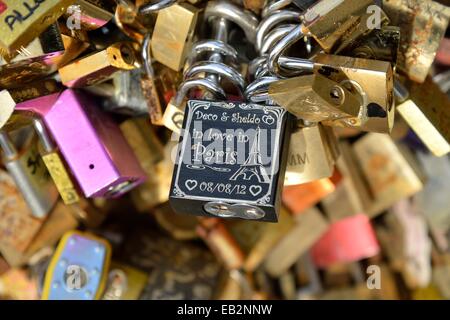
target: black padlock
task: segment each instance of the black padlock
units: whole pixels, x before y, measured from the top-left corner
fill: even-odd
[[[278,217],[280,192],[283,184],[292,118],[286,110],[278,106],[268,106],[249,103],[219,102],[190,100],[187,107],[178,148],[178,155],[174,170],[170,195],[170,204],[177,213],[248,219],[276,222]]]

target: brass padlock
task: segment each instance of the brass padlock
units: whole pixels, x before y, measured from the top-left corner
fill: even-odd
[[[389,133],[393,128],[395,110],[394,105],[393,80],[393,72],[391,64],[385,61],[373,60],[340,56],[320,54],[316,56],[314,65],[315,71],[340,84],[343,86],[347,86],[362,96],[363,100],[363,115],[357,119],[362,120],[360,126],[356,123],[359,130],[383,133]],[[344,119],[325,124],[329,125],[336,125],[353,126],[353,119],[348,120]]]
[[[350,45],[361,37],[369,33],[376,28],[381,28],[381,25],[388,22],[387,16],[380,7],[376,6],[372,0],[352,1],[353,0],[333,1],[322,0],[307,9],[302,16],[304,33],[312,36],[328,54],[331,52],[336,53]],[[377,21],[372,21],[375,13],[379,19],[377,26]]]
[[[67,8],[76,1],[74,0],[40,1],[30,1],[2,0],[0,4],[0,32],[1,36],[0,45],[4,54],[12,54],[17,50],[29,44],[33,39],[37,37],[48,27],[55,22],[59,17],[65,13]]]
[[[17,51],[18,55],[7,55],[0,58],[0,87],[5,88],[14,88],[23,86],[23,84],[46,76],[53,73],[58,69],[77,57],[89,46],[89,44],[67,35],[61,33],[57,24],[52,24],[38,37],[25,47]]]
[[[342,118],[356,117],[359,115],[362,103],[362,99],[358,99],[358,97],[343,86],[338,83],[327,78],[326,76],[317,73],[315,74],[302,76],[278,81],[270,85],[269,90],[270,97],[276,102],[301,119],[312,122],[318,122],[326,120],[336,120]]]
[[[425,176],[413,156],[410,150],[403,145],[397,144],[386,134],[369,133],[354,143],[353,150],[355,157],[358,161],[374,200],[366,212],[370,216],[374,214],[379,213],[388,208],[399,200],[413,195],[422,189],[425,180]]]
[[[176,71],[178,71],[183,67],[187,54],[190,50],[197,21],[199,10],[193,6],[187,3],[175,4],[169,7],[159,11],[152,37],[151,46],[153,56],[155,60],[167,66]]]
[[[337,139],[334,134],[332,128],[317,124],[318,125],[299,128],[291,135],[290,144],[285,177],[285,185],[295,185],[309,182],[332,176],[334,169],[334,164],[338,157],[339,153],[337,146]]]
[[[276,244],[264,260],[264,269],[273,277],[278,277],[290,269],[295,263],[325,232],[328,228],[328,222],[318,209],[314,207],[294,217],[294,222],[292,227]]]
[[[113,261],[110,268],[106,285],[101,299],[104,300],[138,300],[148,281],[148,274],[140,270],[125,264]]]
[[[61,82],[68,87],[75,88],[92,85],[106,80],[116,72],[123,70],[131,70],[135,68],[136,57],[135,56],[134,49],[130,43],[125,42],[121,43],[117,43],[108,47],[107,49],[100,51],[79,59],[59,69],[58,71],[61,78]]]
[[[383,0],[383,8],[391,21],[392,24],[400,27],[402,34],[400,41],[400,47],[398,59],[398,69],[412,80],[420,83],[424,82],[428,74],[439,46],[441,39],[443,38],[447,28],[450,16],[450,12],[448,7],[440,4],[436,1],[406,0]]]
[[[36,131],[43,150],[42,155],[42,159],[46,166],[48,171],[52,178],[60,194],[63,201],[66,205],[77,203],[79,200],[79,194],[74,185],[72,180],[60,155],[59,154],[56,146],[49,134],[42,119],[37,118],[33,120],[35,131]]]
[[[450,100],[429,75],[422,84],[418,84],[412,81],[405,82],[405,86],[396,79],[395,86],[397,94],[397,99],[399,103],[396,108],[403,118],[422,141],[435,156],[442,156],[450,152]]]
[[[74,29],[78,30],[82,29],[87,30],[94,30],[103,26],[113,18],[114,12],[113,2],[106,0],[76,0],[75,3],[68,7],[67,11],[64,16],[69,29]]]
[[[143,118],[134,118],[127,120],[120,125],[121,131],[133,150],[140,164],[147,176],[147,180],[141,185],[130,192],[132,201],[139,212],[143,212],[167,201],[170,185],[170,177],[173,169],[173,165],[170,159],[170,150],[174,145],[169,143],[164,147],[152,128],[148,120]]]
[[[245,255],[245,260],[243,265],[243,269],[248,272],[253,272],[261,266],[267,256],[276,244],[292,227],[293,219],[285,208],[280,209],[280,218],[278,223],[274,224],[263,224],[255,221],[227,220],[225,223],[228,229],[239,245],[239,246]]]
[[[382,26],[381,29],[375,29],[368,35],[362,38],[352,46],[349,46],[339,53],[339,55],[356,57],[359,58],[379,60],[391,62],[395,70],[400,43],[401,33],[400,28],[396,26],[392,26]]]
[[[392,129],[394,117],[393,78],[393,71],[390,62],[333,55],[317,54],[312,61],[304,59],[281,57],[283,51],[297,41],[301,34],[298,28],[283,39],[282,46],[277,45],[277,49],[272,51],[268,58],[268,66],[272,73],[278,75],[283,68],[295,66],[294,70],[322,75],[341,87],[344,87],[360,99],[360,106],[359,113],[351,117],[335,120],[324,120],[324,124],[334,126],[340,126],[355,127],[363,131],[388,132]],[[305,99],[298,101],[291,98],[293,94],[299,94],[294,87],[279,94],[273,89],[279,82],[274,82],[269,87],[269,96],[280,105],[288,109],[302,109]],[[339,98],[343,98],[344,94],[339,95],[339,91],[333,89],[330,94]],[[316,110],[321,110],[323,104],[315,104]],[[281,85],[276,91],[282,90]]]
[[[200,222],[197,227],[197,231],[200,236],[205,242],[218,259],[224,266],[228,270],[238,270],[243,267],[245,258],[244,253],[235,239],[220,219],[216,218],[199,218]]]

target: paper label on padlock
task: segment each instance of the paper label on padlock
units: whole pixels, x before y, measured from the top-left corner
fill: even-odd
[[[248,204],[260,206],[269,206],[274,204],[279,175],[279,163],[287,114],[286,110],[280,107],[264,106],[260,105],[226,102],[217,102],[193,100],[188,102],[187,112],[185,116],[183,139],[180,147],[181,151],[174,174],[171,194],[171,198],[191,199],[214,202],[223,201],[231,201],[233,205]]]

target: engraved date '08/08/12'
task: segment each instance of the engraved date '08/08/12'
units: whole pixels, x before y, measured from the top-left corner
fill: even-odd
[[[228,195],[246,195],[248,192],[254,196],[256,196],[260,194],[262,190],[262,187],[258,185],[249,185],[251,186],[244,185],[227,183],[205,182],[199,182],[194,179],[190,179],[185,181],[186,188],[190,191],[197,189],[203,192],[213,193],[215,192],[224,193]]]

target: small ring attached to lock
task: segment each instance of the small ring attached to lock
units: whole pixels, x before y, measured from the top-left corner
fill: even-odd
[[[206,212],[219,217],[234,217],[236,213],[231,210],[230,205],[224,202],[209,202],[204,205],[204,209]]]

